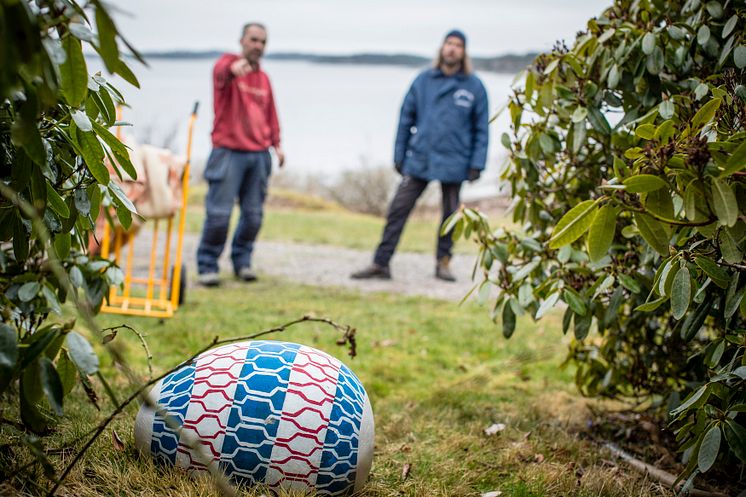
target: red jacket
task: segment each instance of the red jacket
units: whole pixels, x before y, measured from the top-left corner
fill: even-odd
[[[269,78],[260,68],[244,76],[235,77],[229,67],[240,56],[233,54],[223,54],[216,63],[213,70],[214,104],[214,122],[212,134],[213,147],[223,147],[240,151],[263,151],[272,146],[277,148],[280,144],[279,125]]]

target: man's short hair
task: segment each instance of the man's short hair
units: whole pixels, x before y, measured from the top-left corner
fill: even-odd
[[[267,30],[265,26],[261,23],[257,22],[249,22],[244,25],[242,31],[242,37],[245,35],[247,30],[252,27],[257,27],[265,31],[266,32]]]

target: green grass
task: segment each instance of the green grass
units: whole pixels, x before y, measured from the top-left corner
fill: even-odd
[[[253,286],[232,282],[218,290],[197,289],[189,292],[187,304],[171,319],[161,323],[152,319],[103,315],[98,318],[102,327],[126,323],[147,335],[156,373],[172,368],[215,337],[226,338],[247,335],[311,314],[357,327],[358,356],[351,360],[335,342],[339,335],[326,325],[305,323],[270,338],[309,344],[339,357],[359,376],[372,400],[376,424],[375,458],[365,496],[478,496],[483,492],[501,490],[503,495],[532,496],[569,495],[587,496],[660,495],[647,481],[603,465],[604,454],[580,437],[586,418],[585,401],[575,393],[572,370],[559,368],[567,345],[558,330],[559,315],[550,315],[538,325],[520,318],[516,335],[507,342],[487,317],[486,309],[470,304],[461,307],[441,301],[384,294],[364,295],[344,290],[302,286],[267,277]],[[159,495],[190,496],[219,495],[209,480],[188,478],[182,471],[159,467],[135,452],[132,431],[136,409],[134,405],[112,424],[125,446],[117,450],[108,429],[69,477],[64,495],[88,496],[97,495]],[[103,396],[100,413],[91,407],[79,387],[66,407],[66,421],[49,445],[55,447],[84,434],[113,407]],[[136,337],[122,330],[113,342],[140,376],[147,375],[147,361]],[[129,387],[104,352],[101,367],[122,398]],[[488,438],[482,430],[496,422],[506,423],[506,431]],[[59,468],[70,456],[52,457]],[[259,495],[262,491],[248,488],[245,495]],[[403,479],[403,467],[408,464],[412,470]]]
[[[263,225],[259,236],[261,240],[281,241],[340,246],[354,249],[373,250],[379,243],[384,224],[384,218],[348,211],[335,204],[293,192],[274,190],[269,194],[274,196],[276,200],[269,203],[265,210]],[[398,250],[408,252],[430,253],[435,251],[437,228],[440,221],[436,214],[425,216],[411,216],[407,223],[399,245]],[[187,221],[187,232],[200,233],[204,219],[204,186],[198,184],[190,194]],[[477,251],[474,244],[459,239],[453,250],[458,253],[472,253]],[[237,223],[238,211],[235,207],[232,219],[232,228]],[[279,208],[276,204],[283,204]]]

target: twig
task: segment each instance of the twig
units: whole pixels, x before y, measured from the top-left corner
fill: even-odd
[[[305,322],[315,322],[327,324],[339,331],[343,331],[345,335],[336,342],[340,345],[348,344],[351,357],[356,355],[355,329],[348,326],[340,325],[329,319],[312,317],[307,315],[282,325],[251,335],[220,340],[217,336],[207,345],[194,354],[190,358],[155,378],[150,380],[135,391],[104,420],[100,423],[92,436],[71,462],[65,469],[46,497],[53,497],[56,492],[74,467],[111,422],[131,403],[139,397],[146,405],[153,406],[152,400],[144,392],[163,378],[183,367],[183,365],[193,362],[198,356],[216,346],[259,338],[274,333],[280,333],[297,324]],[[223,487],[225,478],[212,473],[224,494],[227,490]],[[209,461],[206,465],[209,471],[212,466]],[[168,419],[168,415],[163,417]]]
[[[101,329],[102,332],[111,331],[115,334],[118,329],[126,329],[130,331],[136,335],[140,341],[142,346],[146,353],[147,363],[149,371],[149,379],[153,377],[152,361],[153,357],[150,351],[146,341],[143,335],[137,330],[130,326],[125,324]]]
[[[628,464],[639,473],[646,475],[659,482],[675,490],[679,490],[682,484],[676,484],[677,478],[672,474],[641,461],[623,450],[613,443],[608,442],[603,445],[615,456]],[[689,495],[695,497],[728,497],[725,493],[713,492],[693,488],[689,491]]]

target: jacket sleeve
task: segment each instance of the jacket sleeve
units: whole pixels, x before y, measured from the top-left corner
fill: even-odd
[[[280,148],[280,130],[279,121],[277,113],[272,89],[268,80],[267,85],[269,89],[269,97],[267,113],[267,122],[270,128],[270,133],[271,143],[274,148]]]
[[[213,82],[215,90],[223,90],[232,80],[234,76],[230,68],[231,64],[237,59],[234,55],[225,54],[217,61],[213,69]]]
[[[488,100],[486,92],[483,85],[480,85],[480,91],[475,104],[473,116],[473,135],[471,159],[470,168],[480,170],[485,168],[487,157],[489,134],[489,121]]]
[[[414,81],[404,99],[401,109],[400,116],[395,143],[394,156],[394,164],[402,164],[405,158],[406,151],[411,135],[411,129],[416,122],[417,113],[416,96],[416,89],[419,78]]]

